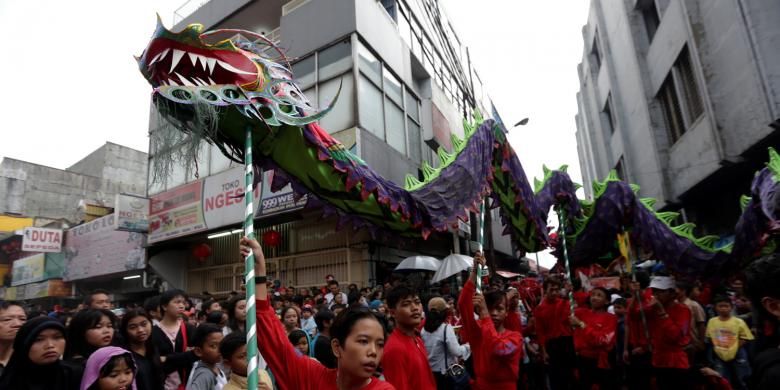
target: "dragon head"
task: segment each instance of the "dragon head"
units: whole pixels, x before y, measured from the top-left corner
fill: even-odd
[[[284,53],[272,42],[263,36],[249,31],[226,29],[205,32],[202,24],[191,24],[178,33],[168,30],[162,23],[158,14],[157,26],[151,40],[141,56],[136,58],[141,72],[154,89],[154,101],[163,116],[180,129],[195,133],[204,132],[192,127],[206,123],[192,116],[199,114],[193,106],[206,104],[218,112],[210,112],[209,127],[220,129],[215,123],[236,112],[219,108],[234,106],[253,126],[277,127],[283,124],[299,126],[316,121],[325,115],[335,102],[325,109],[318,110],[313,107],[293,80],[293,75]]]

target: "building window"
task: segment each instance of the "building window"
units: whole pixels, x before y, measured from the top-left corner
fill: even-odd
[[[689,50],[686,45],[682,50],[659,92],[658,98],[662,105],[671,145],[675,143],[692,125],[704,112],[703,100],[700,94],[692,64]]]
[[[671,73],[663,83],[657,97],[662,107],[668,134],[670,140],[670,144],[674,144],[685,132],[685,126],[680,108],[680,103],[677,95],[674,81]]]
[[[695,121],[704,111],[702,99],[697,86],[695,75],[691,61],[690,53],[686,45],[681,52],[676,62],[675,66],[682,89],[684,99],[684,104],[688,118],[689,125]]]
[[[365,75],[361,71],[358,88],[358,103],[361,126],[379,138],[384,140],[383,98],[381,89],[377,86]]]
[[[625,182],[629,182],[625,167],[624,157],[622,156],[621,156],[618,161],[618,162],[615,167],[615,170],[617,174],[620,179],[621,180]]]
[[[648,37],[648,41],[651,43],[660,24],[660,19],[658,9],[655,0],[646,0],[640,9],[644,21],[645,27]]]
[[[337,93],[341,84],[341,91],[332,110],[319,121],[323,128],[332,133],[352,127],[354,123],[355,114],[352,96],[354,96],[354,81],[352,73],[345,73],[339,77],[335,77],[318,85],[318,109],[324,109],[331,104]]]
[[[591,59],[591,65],[594,73],[598,73],[601,66],[601,55],[599,42],[598,35],[598,30],[595,30],[595,32],[590,55]]]
[[[608,129],[610,135],[614,133],[615,127],[614,111],[612,106],[611,93],[609,93],[604,107],[602,113],[603,118],[603,122]]]

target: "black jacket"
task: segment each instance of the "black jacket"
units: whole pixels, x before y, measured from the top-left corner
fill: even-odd
[[[177,332],[175,343],[175,347],[171,345],[170,340],[163,330],[158,326],[153,326],[152,335],[155,344],[161,357],[165,357],[165,361],[162,366],[163,372],[167,375],[173,372],[178,372],[181,379],[181,384],[186,384],[189,373],[195,361],[198,360],[197,356],[190,350],[192,346],[192,338],[195,332],[195,327],[186,323],[185,327],[188,341],[188,348],[184,349],[184,341],[181,329]]]

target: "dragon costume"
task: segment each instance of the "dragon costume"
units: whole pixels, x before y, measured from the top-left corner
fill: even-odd
[[[445,231],[472,212],[477,212],[485,196],[492,199],[490,207],[499,207],[504,229],[524,252],[537,252],[550,245],[546,220],[550,208],[563,208],[569,221],[566,232],[573,266],[588,264],[614,246],[616,234],[629,229],[633,241],[643,246],[674,271],[687,274],[713,274],[742,264],[764,247],[778,220],[776,191],[780,177],[780,158],[772,150],[769,166],[758,173],[752,187],[752,196],[743,202],[744,211],[736,227],[734,245],[716,249],[717,236],[693,237],[693,224],[671,225],[678,215],[672,212],[655,213],[652,200],[637,198],[638,187],[621,182],[613,172],[604,182],[594,183],[595,201],[581,201],[574,196],[578,185],[572,182],[564,168],[554,171],[545,169],[545,177],[531,188],[521,164],[506,137],[506,130],[494,121],[476,115],[472,122],[464,121],[465,137],[452,136],[452,151],[438,148],[439,168],[422,162],[423,181],[408,175],[403,187],[382,177],[315,122],[327,114],[332,105],[321,110],[312,106],[296,84],[284,53],[261,35],[241,30],[219,30],[203,33],[203,25],[191,24],[178,34],[168,30],[160,22],[144,53],[137,60],[142,74],[153,87],[153,101],[161,119],[159,128],[152,132],[152,148],[176,151],[167,159],[157,159],[153,171],[166,174],[166,164],[195,162],[201,139],[214,144],[229,158],[241,164],[246,129],[252,129],[256,171],[276,169],[271,189],[276,191],[289,183],[298,195],[308,194],[328,214],[339,214],[340,225],[351,223],[354,227],[392,233],[405,237],[428,237],[433,231]]]

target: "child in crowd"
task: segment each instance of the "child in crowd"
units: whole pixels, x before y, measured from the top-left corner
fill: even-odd
[[[570,303],[559,295],[562,284],[560,280],[551,277],[544,280],[543,285],[544,297],[539,305],[534,309],[535,327],[544,362],[549,367],[550,389],[555,390],[569,389],[574,382],[574,376],[575,356],[571,325],[569,321],[570,311]]]
[[[224,386],[221,390],[248,390],[247,377],[247,355],[246,336],[240,332],[234,332],[224,337],[220,344],[219,351],[223,359],[223,366],[230,371],[229,381]],[[258,369],[258,390],[273,390],[274,388],[270,377],[266,370]]]
[[[458,301],[458,306],[463,316],[463,332],[465,340],[469,342],[474,358],[474,370],[476,377],[474,390],[505,390],[516,389],[519,373],[519,366],[523,353],[523,339],[520,329],[520,320],[517,311],[516,290],[511,299],[501,290],[490,291],[484,294],[476,293],[477,267],[485,264],[485,258],[478,252],[474,257],[474,266],[468,281],[464,286]],[[479,316],[479,320],[474,320],[474,312]]]
[[[305,356],[309,356],[309,343],[307,334],[303,330],[297,329],[292,331],[288,334],[288,338],[291,343],[301,355]]]
[[[307,304],[303,306],[302,313],[301,325],[300,326],[302,330],[306,332],[313,337],[316,333],[317,328],[316,323],[313,316],[313,307]]]
[[[222,330],[219,326],[208,323],[203,323],[196,330],[192,340],[193,351],[199,360],[194,364],[193,369],[186,386],[187,390],[206,390],[221,389],[223,385],[228,382],[225,375],[217,365],[222,361],[219,348],[221,342],[223,338]]]
[[[743,347],[746,342],[755,338],[743,320],[732,315],[733,306],[730,298],[726,296],[715,297],[715,309],[718,315],[708,321],[705,334],[708,345],[712,346],[711,362],[714,368],[718,373],[729,381],[734,389],[747,389],[747,378],[751,375],[750,366],[747,360],[747,353]]]
[[[600,390],[617,389],[615,377],[610,360],[610,356],[615,347],[617,321],[616,316],[607,312],[607,307],[609,294],[604,288],[596,287],[590,291],[589,307],[578,307],[570,320],[574,327],[574,343],[578,358],[579,384],[584,389],[589,389],[596,383]]]
[[[108,346],[99,349],[90,355],[87,361],[80,388],[80,390],[100,390],[135,389],[135,384],[136,366],[131,353],[123,348]]]
[[[614,314],[617,320],[616,330],[615,357],[613,360],[616,364],[616,374],[621,385],[623,384],[626,376],[626,363],[623,358],[627,346],[626,329],[626,320],[627,300],[624,298],[618,298],[613,301],[612,306]]]

